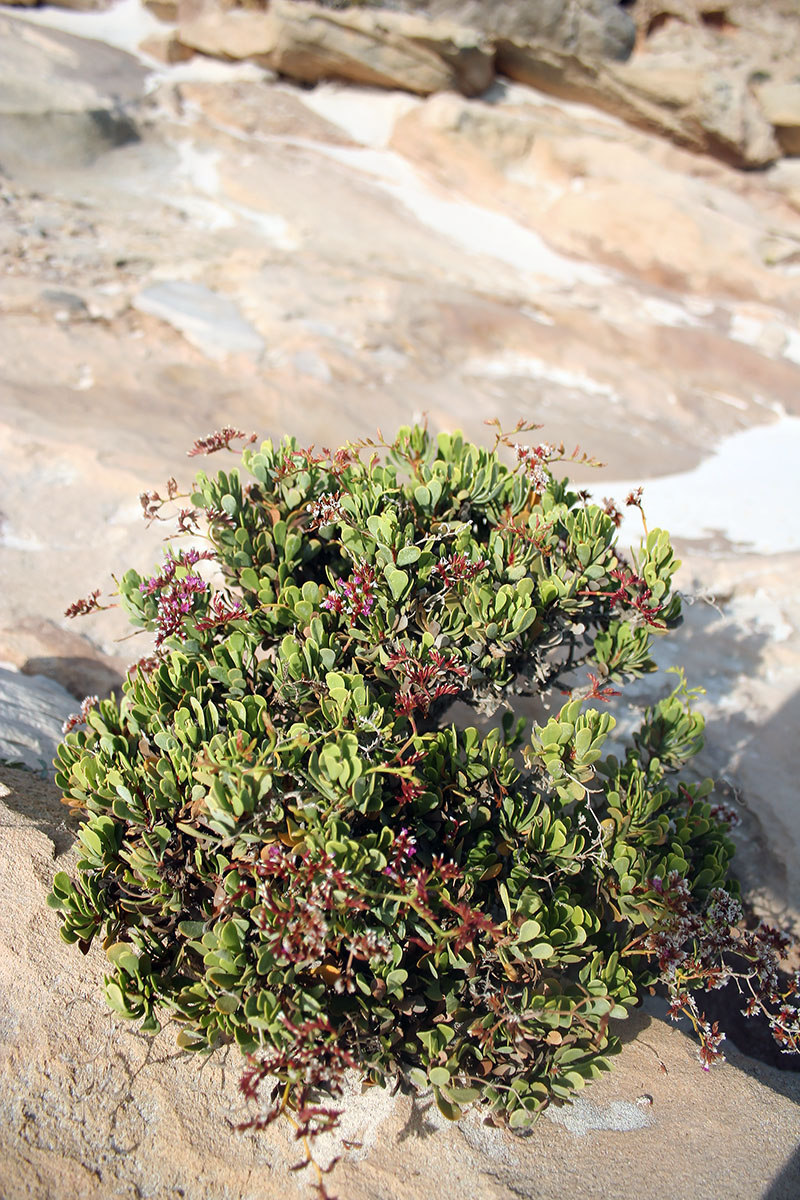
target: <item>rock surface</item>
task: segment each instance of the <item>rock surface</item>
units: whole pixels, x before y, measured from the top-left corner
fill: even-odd
[[[800,82],[779,83],[779,82],[765,84],[758,89],[757,94],[758,102],[766,118],[775,129],[777,138],[786,155],[800,155]]]
[[[233,59],[252,58],[295,80],[312,83],[328,79],[342,79],[378,87],[401,88],[422,95],[453,88],[468,96],[483,93],[494,79],[493,50],[473,30],[447,22],[432,22],[412,14],[355,9],[341,12],[296,0],[272,0],[266,12],[221,9],[215,4],[184,0],[179,12],[179,39],[184,45],[207,54]]]
[[[679,144],[741,166],[758,167],[797,151],[797,101],[788,64],[800,53],[800,29],[779,4],[754,5],[743,0],[721,7],[710,0],[673,0],[665,5],[639,0],[632,17],[612,0],[554,0],[526,7],[513,0],[497,4],[479,0],[456,6],[449,0],[404,0],[411,13],[394,11],[394,7],[310,4],[304,0],[273,0],[268,6],[234,7],[220,0],[181,0],[179,36],[184,46],[225,58],[253,58],[294,79],[309,82],[335,78],[425,94],[451,89],[475,96],[488,89],[495,72],[563,98],[592,104],[648,132],[657,132]],[[638,53],[629,60],[638,26],[640,35]]]
[[[133,300],[133,307],[139,311],[162,319],[182,333],[190,343],[214,358],[224,358],[230,354],[243,354],[258,359],[264,350],[264,341],[251,324],[243,319],[235,303],[201,284],[170,280],[153,284],[141,291]]]
[[[568,52],[589,57],[605,57],[622,60],[630,56],[636,35],[636,25],[631,15],[614,0],[538,0],[535,4],[521,3],[517,0],[402,0],[402,7],[435,19],[455,20],[478,29],[490,37],[516,36],[527,42],[545,43]],[[391,0],[387,0],[386,8],[393,7]]]
[[[11,170],[18,163],[64,166],[84,165],[109,148],[137,140],[138,134],[127,108],[140,94],[145,70],[128,56],[108,46],[88,47],[84,41],[55,31],[37,29],[0,15],[0,165]]]
[[[106,14],[81,16],[47,9],[0,18],[0,91],[14,75],[16,50],[35,56],[18,109],[42,122],[74,95],[85,108],[119,90],[139,140],[94,143],[91,154],[0,156],[0,449],[5,473],[0,518],[0,659],[15,666],[1,675],[20,702],[34,690],[47,737],[32,756],[46,763],[62,722],[82,694],[106,691],[149,646],[114,609],[67,623],[63,610],[96,587],[113,594],[112,572],[154,564],[166,526],[145,524],[138,496],[175,476],[185,489],[198,463],[184,458],[194,439],[224,424],[325,446],[427,415],[431,425],[485,439],[484,418],[543,421],[543,437],[577,442],[609,464],[602,473],[574,472],[599,497],[643,481],[650,523],[676,524],[687,604],[685,625],[659,649],[663,666],[685,663],[691,684],[705,684],[708,735],[699,770],[718,774],[743,811],[738,867],[756,911],[791,925],[800,913],[800,827],[795,765],[800,639],[797,472],[790,465],[800,416],[800,175],[790,159],[756,173],[689,152],[599,111],[505,81],[481,99],[336,87],[297,88],[254,66],[202,59],[159,67],[73,35],[77,23],[135,47],[146,25],[134,0]],[[101,1001],[103,954],[61,946],[44,897],[54,872],[75,863],[74,826],[50,784],[4,767],[2,877],[8,884],[0,917],[0,1152],[3,1200],[184,1195],[194,1200],[293,1195],[295,1149],[275,1134],[239,1137],[236,1062],[177,1057],[170,1030],[153,1042],[114,1022]],[[698,1069],[691,1042],[650,1010],[635,1019],[619,1068],[555,1123],[542,1121],[530,1141],[509,1140],[476,1122],[439,1129],[430,1111],[373,1093],[352,1106],[350,1137],[367,1148],[342,1164],[333,1189],[350,1198],[592,1196],[793,1200],[798,1193],[796,1074],[774,1072],[733,1050],[730,1065],[707,1077]],[[696,101],[692,64],[673,49],[688,28],[716,37],[706,26],[667,21],[623,69],[641,94],[651,85],[678,114]],[[660,675],[622,699],[638,706],[667,690],[673,679]],[[220,455],[198,465],[212,470],[235,461]],[[56,696],[44,673],[70,690]]]
[[[26,676],[42,676],[57,683],[79,702],[92,693],[105,697],[121,685],[127,663],[127,659],[106,655],[74,629],[62,629],[54,621],[33,617],[22,617],[11,627],[0,629],[0,662],[10,664]]]
[[[0,665],[0,762],[20,763],[36,771],[49,771],[58,744],[62,737],[62,727],[65,721],[77,707],[73,698],[55,681],[42,676],[28,677]]]

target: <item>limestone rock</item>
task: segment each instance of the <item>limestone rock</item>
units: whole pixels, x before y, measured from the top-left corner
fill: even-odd
[[[649,62],[644,64],[634,61],[626,65],[617,75],[633,92],[641,94],[646,100],[671,109],[685,109],[697,101],[702,87],[702,78],[697,71],[687,67],[673,66],[665,67]]]
[[[157,18],[166,23],[177,23],[179,16],[179,4],[178,0],[143,0],[144,7]]]
[[[607,0],[585,0],[578,10],[577,32],[575,49],[583,55],[621,61],[628,60],[634,47],[636,33],[635,26],[629,14],[615,2]]]
[[[725,0],[634,0],[632,15],[641,38],[645,38],[656,31],[667,21],[678,21],[695,28],[701,25],[704,20],[710,24],[724,25],[727,21],[729,6]]]
[[[761,85],[757,90],[758,103],[766,119],[775,129],[777,138],[785,154],[793,156],[800,156],[800,82],[772,82]]]
[[[156,34],[146,38],[139,44],[139,50],[144,54],[165,64],[172,64],[187,61],[194,57],[194,49],[180,42],[176,35],[160,35]]]
[[[228,11],[209,5],[187,4],[182,0],[179,9],[179,40],[183,45],[208,56],[235,60],[255,58],[259,59],[274,52],[277,42],[277,31],[273,13],[236,9]]]
[[[9,170],[21,165],[84,165],[110,148],[138,139],[132,108],[142,93],[146,71],[135,59],[121,51],[3,16],[0,20],[0,163]]]
[[[610,64],[605,66],[548,47],[525,44],[511,39],[504,39],[497,44],[497,68],[499,73],[563,99],[589,104],[644,130],[664,135],[690,148],[700,150],[703,140],[697,128],[688,126],[671,104],[664,104],[658,94],[654,95],[642,88],[642,73],[637,70],[629,86],[626,80],[627,65]],[[673,99],[676,85],[673,79],[671,89]]]
[[[739,166],[765,166],[779,158],[780,150],[771,128],[750,92],[744,72],[715,71],[698,78],[696,84],[682,67],[649,75],[645,65],[594,62],[547,47],[530,45],[504,39],[497,44],[497,72],[564,99],[590,104],[643,130],[659,134],[689,149],[709,153]]]
[[[568,52],[592,58],[599,57],[621,60],[627,59],[635,45],[636,27],[629,13],[614,0],[538,0],[534,3],[521,3],[517,0],[410,0],[410,7],[416,11],[425,11],[429,16],[457,21],[480,30],[489,37],[516,38],[523,43],[543,44]]]
[[[48,3],[55,7],[78,11],[103,11],[112,7],[114,0],[48,0]]]
[[[77,708],[74,698],[58,683],[40,676],[28,677],[0,665],[0,761],[22,763],[33,770],[49,770],[57,746],[62,736],[62,724]]]
[[[57,683],[79,701],[90,694],[105,696],[120,685],[128,663],[127,659],[110,657],[99,650],[87,639],[76,632],[60,628],[55,622],[28,616],[0,630],[0,662],[11,663],[25,676],[43,676]]]
[[[758,100],[766,117],[774,126],[800,128],[800,82],[790,83],[769,82],[761,85],[757,91]]]
[[[429,98],[422,111],[422,121],[427,129],[443,133],[462,146],[469,146],[480,155],[504,169],[513,163],[524,160],[530,151],[536,135],[535,126],[521,114],[498,110],[496,106],[475,103],[452,93],[444,93]]]
[[[729,157],[736,165],[763,166],[778,159],[780,151],[770,123],[765,117],[749,88],[746,72],[721,70],[710,73],[705,79],[697,105],[687,114],[689,121],[695,114],[701,128],[708,140],[708,149],[724,158]]]
[[[220,358],[230,354],[244,354],[258,359],[264,348],[263,338],[242,316],[236,304],[201,284],[181,281],[166,281],[149,286],[134,299],[134,306],[140,311],[161,318],[180,331],[190,342],[212,358]]]
[[[197,8],[196,0],[183,0],[181,8],[180,41],[203,53],[234,59],[254,58],[282,74],[307,83],[328,79],[343,79],[379,87],[400,88],[422,95],[451,88],[472,96],[486,90],[493,78],[493,49],[477,32],[449,22],[432,22],[423,17],[394,11],[349,9],[340,11],[293,0],[274,0],[267,12]]]

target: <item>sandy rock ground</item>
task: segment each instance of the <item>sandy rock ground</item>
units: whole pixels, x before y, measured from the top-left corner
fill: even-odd
[[[128,54],[153,27],[133,0],[107,14],[0,12],[1,94],[26,121],[0,121],[0,449],[1,661],[18,689],[44,675],[67,688],[61,704],[112,687],[146,647],[112,611],[69,624],[63,609],[131,564],[145,570],[159,555],[159,530],[142,522],[139,493],[193,475],[185,453],[195,439],[224,424],[327,446],[426,414],[431,425],[483,437],[485,418],[540,420],[545,438],[580,444],[608,464],[601,472],[574,471],[600,497],[643,482],[650,524],[673,528],[683,563],[686,623],[658,653],[706,688],[707,740],[699,770],[716,773],[741,807],[739,871],[757,910],[792,925],[800,912],[800,825],[796,779],[800,638],[797,456],[800,446],[800,161],[788,158],[766,171],[743,173],[633,130],[596,111],[503,83],[477,101],[445,93],[428,99],[327,85],[304,91],[251,66],[196,61],[167,67]],[[237,1135],[236,1063],[178,1058],[169,1030],[153,1042],[114,1022],[101,1001],[102,954],[81,957],[60,943],[44,898],[54,872],[74,860],[74,830],[51,785],[3,767],[4,901],[0,915],[1,1197],[185,1196],[199,1199],[293,1195],[292,1148],[275,1136]],[[798,1079],[731,1050],[729,1066],[704,1076],[688,1039],[651,1009],[636,1017],[618,1068],[577,1106],[518,1142],[476,1123],[441,1130],[424,1104],[372,1095],[354,1105],[352,1140],[365,1142],[338,1170],[342,1197],[559,1196],[794,1198],[800,1191]],[[623,697],[635,707],[666,691],[672,678],[660,676]],[[38,736],[46,759],[62,715],[53,710]]]

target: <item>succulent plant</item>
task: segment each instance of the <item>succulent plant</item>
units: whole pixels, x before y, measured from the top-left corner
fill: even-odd
[[[126,572],[118,592],[134,626],[154,632],[157,653],[131,671],[121,698],[87,704],[58,751],[57,778],[67,801],[84,815],[77,876],[56,875],[49,903],[62,913],[62,936],[84,948],[99,936],[109,959],[106,996],[113,1010],[155,1031],[166,1018],[179,1023],[178,1045],[201,1054],[234,1042],[246,1057],[243,1090],[262,1099],[256,1125],[287,1112],[303,1135],[330,1127],[344,1070],[355,1067],[368,1082],[432,1090],[448,1118],[475,1101],[515,1129],[526,1129],[546,1104],[564,1100],[606,1069],[619,1044],[614,1028],[659,975],[671,984],[674,1011],[693,1013],[707,1060],[715,1058],[717,1031],[705,1027],[690,991],[727,971],[707,935],[736,925],[735,885],[728,880],[730,813],[713,803],[712,783],[681,778],[680,770],[702,744],[702,721],[684,684],[649,711],[622,759],[602,754],[615,721],[586,701],[607,699],[616,686],[654,669],[650,645],[680,622],[680,598],[670,590],[677,564],[666,533],[651,529],[629,561],[616,549],[618,511],[595,503],[553,473],[564,447],[517,445],[527,425],[483,448],[418,427],[330,452],[301,449],[292,439],[244,449],[243,469],[198,476],[177,525],[194,536],[190,549],[168,551],[152,577]],[[482,731],[453,714],[455,700],[497,720]],[[172,480],[166,497],[142,497],[150,520],[181,499]],[[547,707],[541,722],[528,723],[513,710],[526,696]],[[227,448],[240,434],[230,428],[196,444],[196,452]],[[95,593],[72,608],[80,614],[100,605]]]

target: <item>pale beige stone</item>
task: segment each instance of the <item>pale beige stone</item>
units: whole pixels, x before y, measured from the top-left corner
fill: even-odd
[[[186,20],[181,16],[178,37],[183,45],[209,56],[233,59],[255,58],[271,54],[275,51],[278,35],[273,13],[256,12],[245,10],[226,11],[209,8]]]
[[[758,102],[767,120],[774,126],[777,139],[786,155],[795,156],[800,155],[800,82],[769,82],[756,89]]]
[[[630,63],[617,65],[611,68],[611,75],[635,92],[641,93],[644,97],[670,108],[681,109],[689,106],[697,99],[702,85],[702,79],[694,69],[681,67],[660,67],[651,63],[644,65],[635,61]]]
[[[170,36],[152,35],[142,41],[139,45],[140,52],[165,64],[171,64],[188,61],[194,57],[195,51],[190,47],[180,42],[175,35]]]
[[[175,24],[178,20],[179,6],[178,0],[142,0],[144,7],[155,16],[166,23],[170,23]]]
[[[757,89],[758,100],[767,119],[775,126],[788,127],[800,127],[800,83],[787,83],[771,82],[760,85]]]
[[[89,694],[108,695],[112,690],[120,687],[128,661],[125,657],[106,655],[80,633],[80,622],[72,621],[72,628],[63,628],[53,621],[30,616],[22,618],[12,626],[0,628],[0,662],[10,663],[27,676],[43,676],[57,682],[79,701]]]

